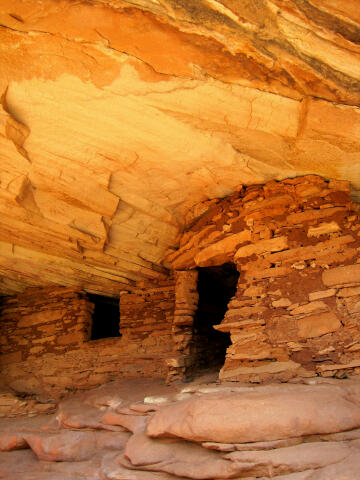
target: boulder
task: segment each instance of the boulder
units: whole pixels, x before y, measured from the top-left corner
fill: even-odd
[[[149,417],[141,415],[137,415],[134,411],[134,415],[128,414],[124,414],[115,412],[110,410],[105,413],[102,419],[102,424],[109,425],[120,426],[129,431],[134,433],[139,430],[143,430]]]
[[[147,427],[147,434],[152,437],[178,437],[197,442],[241,443],[269,441],[306,435],[332,433],[354,429],[360,426],[360,403],[354,395],[355,387],[351,392],[344,388],[328,385],[307,386],[303,385],[288,385],[279,387],[273,386],[250,389],[241,393],[217,393],[198,396],[161,408],[151,418]]]
[[[71,398],[60,403],[58,408],[57,417],[61,424],[64,428],[79,429],[84,429],[88,428],[109,430],[118,431],[124,431],[126,428],[116,425],[103,423],[104,409],[97,408],[89,405],[76,398]]]
[[[360,264],[351,265],[343,266],[338,267],[323,271],[322,278],[324,284],[329,287],[337,285],[343,285],[350,284],[354,282],[360,282]]]
[[[77,462],[90,459],[97,453],[104,450],[122,450],[125,446],[128,436],[126,432],[121,432],[75,431],[62,431],[57,433],[51,434],[38,433],[28,434],[24,437],[26,442],[40,460],[50,462]]]
[[[28,445],[24,438],[23,434],[19,432],[0,432],[0,451],[6,451],[17,450],[21,449],[28,448]]]
[[[94,432],[82,432],[66,431],[55,434],[30,434],[25,436],[26,441],[40,461],[54,462],[63,461],[68,462],[86,460],[92,457],[96,451],[96,440]]]
[[[151,439],[143,432],[138,432],[131,437],[126,446],[124,456],[131,463],[124,462],[120,455],[118,458],[119,463],[128,468],[161,472],[171,474],[177,477],[183,477],[200,480],[200,479],[223,478],[221,479],[235,478],[241,472],[242,467],[231,461],[222,457],[218,452],[205,449],[198,445],[180,440],[174,439]]]

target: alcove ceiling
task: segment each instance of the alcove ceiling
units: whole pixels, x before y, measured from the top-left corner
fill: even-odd
[[[177,235],[194,205],[205,200],[224,196],[245,185],[311,173],[350,181],[355,199],[360,189],[360,12],[358,0],[129,0],[1,0],[0,5],[0,295],[14,294],[27,287],[54,284],[80,286],[88,291],[113,296],[137,282],[164,277],[164,252],[176,245]]]

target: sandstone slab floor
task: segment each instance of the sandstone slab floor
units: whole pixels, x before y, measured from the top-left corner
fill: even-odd
[[[17,417],[0,419],[0,480],[132,480],[209,479],[348,480],[360,479],[360,376],[345,380],[323,379],[310,379],[287,383],[258,386],[236,383],[217,383],[211,375],[206,375],[193,382],[167,385],[158,380],[144,379],[125,379],[112,382],[95,389],[66,396],[48,413],[34,414],[25,409],[16,411]]]

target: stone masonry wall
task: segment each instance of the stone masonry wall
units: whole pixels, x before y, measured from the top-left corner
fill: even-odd
[[[1,352],[0,360],[2,365],[26,360],[30,357],[47,353],[63,353],[75,347],[79,344],[89,339],[93,306],[86,298],[85,294],[70,288],[31,288],[19,295],[4,298],[1,307],[0,342]]]
[[[230,302],[225,317],[217,329],[231,334],[232,345],[228,348],[225,364],[220,373],[220,379],[260,382],[276,378],[283,380],[296,376],[343,376],[360,370],[360,225],[357,207],[351,202],[348,183],[336,181],[326,181],[318,176],[309,176],[247,187],[227,198],[213,202],[210,208],[187,228],[182,236],[179,249],[169,255],[168,260],[174,269],[183,270],[234,262],[240,272],[237,292]]]
[[[198,273],[195,269],[190,271],[175,271],[175,308],[172,329],[172,340],[173,348],[172,355],[168,360],[167,382],[185,379],[194,361],[194,353],[192,348],[194,315],[196,311],[198,303],[198,296],[197,287]]]
[[[89,341],[90,336],[93,306],[87,299],[85,293],[66,288],[31,289],[21,294],[3,299],[0,322],[0,339],[1,343],[0,366],[0,380],[16,391],[31,394],[44,394],[46,398],[57,397],[66,391],[89,388],[120,377],[143,376],[166,377],[168,368],[166,361],[172,350],[172,339],[171,334],[174,306],[174,281],[164,282],[157,285],[139,287],[130,293],[122,293],[120,303],[120,331],[123,336]]]
[[[172,279],[168,281],[158,281],[156,286],[151,287],[138,283],[137,288],[128,293],[123,292],[120,299],[121,321],[121,333],[131,341],[132,339],[144,345],[158,346],[160,350],[162,345],[169,345],[171,341],[171,332],[174,313],[175,289],[175,283]]]

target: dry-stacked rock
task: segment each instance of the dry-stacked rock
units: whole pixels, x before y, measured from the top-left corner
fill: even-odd
[[[212,203],[209,209],[189,225],[181,237],[179,249],[169,255],[168,259],[175,270],[189,270],[234,262],[240,272],[237,292],[230,302],[225,317],[215,329],[230,333],[232,344],[228,349],[225,364],[220,373],[221,379],[261,382],[275,377],[284,380],[300,375],[343,376],[360,370],[360,225],[357,207],[352,203],[348,184],[344,182],[328,181],[316,176],[309,176],[247,187],[229,197]]]
[[[80,289],[53,286],[45,288],[28,289],[24,292],[14,296],[4,297],[0,310],[1,321],[0,350],[0,381],[10,389],[10,393],[5,389],[6,397],[0,399],[0,415],[20,410],[25,413],[33,411],[35,406],[31,404],[21,405],[15,395],[11,396],[12,390],[21,394],[42,395],[44,399],[56,398],[68,391],[91,388],[119,377],[143,376],[166,377],[168,368],[166,362],[173,353],[172,333],[174,312],[174,280],[152,282],[151,287],[139,285],[129,292],[122,292],[120,303],[119,320],[120,336],[106,338],[90,341],[90,336],[94,306],[89,300],[85,292]],[[103,314],[102,320],[105,324],[109,319]]]

